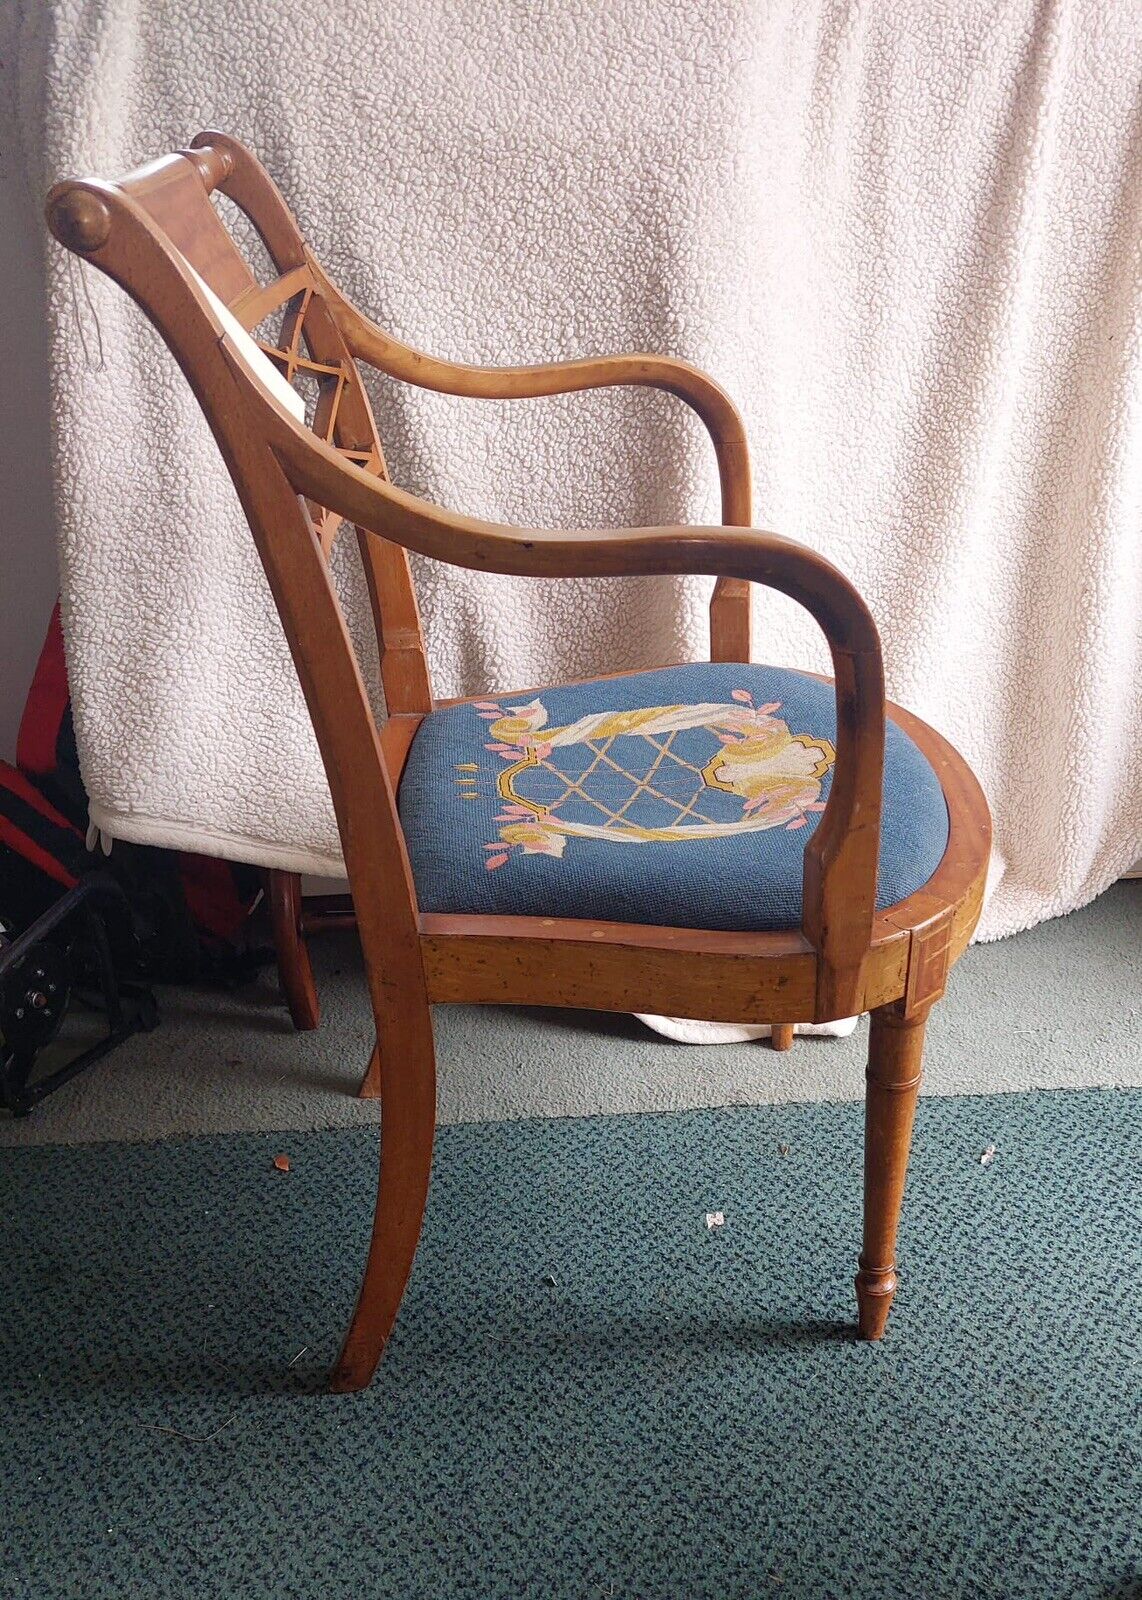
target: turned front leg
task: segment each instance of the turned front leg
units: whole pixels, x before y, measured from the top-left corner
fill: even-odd
[[[860,1337],[869,1340],[881,1339],[896,1288],[895,1248],[919,1085],[927,1006],[906,1019],[894,1006],[872,1011],[866,1089],[863,1246],[856,1281]]]

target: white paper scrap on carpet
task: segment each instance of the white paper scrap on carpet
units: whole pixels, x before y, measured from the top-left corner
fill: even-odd
[[[768,1039],[773,1031],[769,1025],[742,1023],[722,1023],[682,1018],[636,1013],[636,1017],[653,1031],[678,1042],[700,1045],[733,1044]],[[860,1018],[852,1017],[819,1024],[796,1024],[795,1035],[839,1038],[848,1037],[855,1029]]]

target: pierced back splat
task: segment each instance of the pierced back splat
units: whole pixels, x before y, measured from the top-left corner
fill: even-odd
[[[184,253],[249,333],[284,307],[278,339],[255,341],[291,384],[317,386],[310,424],[315,433],[363,470],[387,479],[388,472],[371,407],[358,368],[318,286],[305,242],[294,218],[268,173],[243,146],[222,133],[200,133],[184,156],[164,158],[177,166],[184,190],[188,163],[204,184],[195,200],[195,228],[186,238]],[[403,547],[357,530],[376,634],[382,684],[389,713],[427,713],[433,704],[425,649],[407,552]],[[248,217],[280,275],[265,285],[258,283],[208,196],[214,188],[229,198]],[[327,559],[343,520],[309,499],[305,504]]]
[[[263,352],[278,364],[287,381],[294,386],[298,378],[314,380],[318,394],[310,423],[314,432],[362,469],[387,478],[387,469],[368,401],[355,366],[347,351],[342,356],[337,348],[341,337],[311,281],[287,302],[277,343],[256,341]],[[328,557],[342,518],[307,499],[317,535]],[[323,350],[326,359],[317,359],[316,351]]]

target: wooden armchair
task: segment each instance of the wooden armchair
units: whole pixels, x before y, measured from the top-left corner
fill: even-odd
[[[380,1180],[365,1278],[332,1384],[341,1391],[367,1385],[393,1325],[416,1252],[429,1180],[436,1113],[432,1003],[557,1004],[788,1025],[872,1011],[867,1087],[864,1241],[856,1281],[861,1336],[880,1338],[897,1283],[894,1253],[927,1016],[977,921],[990,845],[987,807],[971,771],[940,735],[884,699],[880,642],[869,611],[850,583],[816,552],[751,528],[746,444],[740,419],[722,389],[689,365],[645,355],[489,372],[435,360],[398,343],[354,308],[324,276],[268,174],[236,140],[212,131],[117,182],[65,181],[51,190],[46,213],[55,237],[123,285],[159,329],[198,397],[238,490],[281,616],[319,741],[337,815],[375,1016],[382,1110]],[[452,514],[391,485],[356,360],[396,377],[450,393],[503,399],[620,383],[659,386],[679,396],[708,423],[719,457],[725,526],[564,532],[506,527]],[[472,568],[534,577],[712,573],[712,662],[443,704],[433,700],[407,551]],[[836,682],[749,664],[749,582],[778,588],[808,608],[829,640]],[[389,719],[378,731],[329,572],[328,553],[342,523],[355,527],[370,589]],[[249,215],[277,268],[273,282],[258,283],[209,199],[217,189]],[[317,380],[319,398],[309,419],[287,383],[301,372]],[[280,310],[281,334],[258,351],[247,334]]]

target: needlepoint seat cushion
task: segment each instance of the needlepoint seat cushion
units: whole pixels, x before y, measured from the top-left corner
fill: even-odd
[[[781,930],[801,925],[803,850],[827,802],[835,760],[834,686],[802,673],[755,664],[699,663],[443,707],[426,716],[414,738],[400,786],[399,804],[421,911],[586,919],[738,931]],[[894,905],[928,882],[947,848],[948,814],[940,783],[926,757],[899,726],[888,720],[877,907]]]

